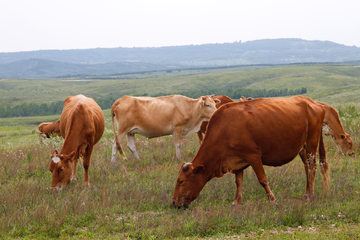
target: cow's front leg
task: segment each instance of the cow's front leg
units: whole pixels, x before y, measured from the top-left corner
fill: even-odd
[[[259,182],[265,190],[269,201],[277,205],[275,197],[271,190],[269,186],[269,184],[262,162],[261,158],[259,154],[251,154],[253,155],[246,156],[245,159],[247,159],[251,166],[255,172]]]
[[[176,152],[176,157],[179,161],[182,157],[181,151],[182,147],[182,130],[184,129],[180,128],[176,128],[174,132],[174,136]]]
[[[73,164],[73,172],[71,180],[72,182],[74,181],[75,183],[78,179],[77,171],[78,159],[74,159]]]
[[[241,203],[242,199],[242,192],[243,174],[243,170],[241,170],[236,172],[235,173],[235,179],[236,187],[237,187],[235,199],[232,204],[231,206],[233,207],[237,207]]]

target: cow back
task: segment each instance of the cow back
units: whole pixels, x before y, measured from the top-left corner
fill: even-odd
[[[92,135],[94,145],[99,141],[104,131],[105,126],[105,122],[103,113],[100,107],[92,98],[88,98],[82,95],[68,97],[65,101],[63,111],[61,115],[60,122],[60,129],[61,135],[65,138],[71,133],[77,132],[78,134],[82,134],[81,138],[88,138],[84,135]]]
[[[276,98],[270,99],[256,99],[251,101],[234,103],[225,105],[218,109],[210,119],[205,137],[203,143],[199,150],[198,155],[202,149],[210,150],[215,145],[217,150],[222,151],[221,149],[233,148],[240,153],[247,154],[261,154],[264,165],[279,166],[287,163],[297,156],[297,155],[311,135],[320,135],[324,116],[324,109],[318,105],[311,105],[302,98],[294,97],[289,99]],[[212,156],[220,153],[211,153]]]

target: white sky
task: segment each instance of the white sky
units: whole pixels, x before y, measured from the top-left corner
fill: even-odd
[[[300,38],[308,40],[327,40],[350,46],[354,45],[360,47],[360,0],[180,0],[83,0],[0,0],[0,52],[10,52],[55,49],[74,49],[128,47],[153,47],[243,41],[260,39],[289,38]]]

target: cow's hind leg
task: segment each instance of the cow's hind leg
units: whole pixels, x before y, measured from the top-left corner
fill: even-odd
[[[303,149],[300,153],[300,155],[305,166],[305,169],[307,177],[307,183],[306,192],[304,196],[305,199],[308,200],[312,199],[314,196],[315,179],[316,171],[316,155],[317,145],[318,144],[314,143],[313,144],[309,144],[305,145],[305,149]]]
[[[117,135],[113,141],[112,147],[112,151],[111,162],[116,162],[116,154],[117,150],[118,150],[120,154],[122,159],[126,160],[127,159],[125,154],[120,145],[126,133],[126,131],[119,131]]]
[[[136,151],[135,142],[135,138],[134,133],[128,133],[127,136],[128,139],[127,144],[128,147],[132,153],[136,160],[139,160],[139,157]]]
[[[120,154],[120,155],[122,159],[126,160],[126,156],[121,147],[119,149],[117,146],[116,138],[114,138],[112,145],[112,151],[111,162],[114,163],[116,162],[116,155],[118,149]],[[120,146],[120,143],[119,144]]]
[[[327,191],[331,190],[330,189],[330,184],[329,169],[329,165],[326,158],[326,151],[325,146],[323,141],[323,137],[321,134],[320,138],[319,147],[319,155],[320,161],[319,159],[320,170],[322,175],[323,183]]]

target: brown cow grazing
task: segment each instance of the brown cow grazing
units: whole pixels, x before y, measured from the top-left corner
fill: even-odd
[[[136,159],[139,160],[139,157],[136,151],[134,134],[139,134],[148,138],[153,138],[168,135],[174,135],[177,159],[181,159],[182,138],[187,137],[192,133],[199,131],[202,122],[208,120],[216,109],[215,105],[219,100],[213,99],[209,96],[203,96],[197,99],[194,99],[179,95],[166,96],[153,98],[151,97],[137,97],[125,96],[115,101],[111,109],[112,123],[115,136],[113,147],[111,162],[115,162],[116,156],[116,148],[120,153],[122,159],[127,159],[120,145],[120,144],[127,133],[127,145]],[[115,116],[118,128],[118,132],[115,131],[114,118]]]
[[[264,188],[270,201],[275,202],[275,198],[271,190],[264,170],[263,165],[274,166],[280,166],[288,163],[294,159],[302,149],[305,149],[309,174],[314,175],[316,167],[315,158],[320,139],[325,112],[322,106],[315,104],[310,105],[303,97],[296,96],[291,98],[285,99],[280,98],[256,99],[249,101],[227,104],[218,109],[210,119],[204,140],[192,162],[183,164],[180,169],[173,197],[173,204],[177,206],[188,205],[197,198],[200,192],[207,182],[215,177],[221,178],[225,173],[230,172],[235,174],[237,188],[235,200],[231,206],[236,206],[240,204],[242,197],[243,170],[251,166],[255,172],[260,183]],[[309,192],[312,197],[315,190],[312,187]],[[314,181],[314,176],[310,176],[309,180]],[[314,185],[310,184],[310,188]]]
[[[324,123],[326,127],[330,129],[326,132],[323,133],[327,136],[329,136],[330,135],[334,141],[336,145],[337,149],[339,153],[340,154],[344,156],[342,149],[348,152],[349,155],[354,155],[353,142],[349,134],[345,133],[341,124],[339,116],[336,110],[332,107],[326,104],[320,102],[316,102],[319,104],[323,106],[325,110],[325,114]]]
[[[52,191],[59,190],[64,186],[70,182],[71,173],[73,168],[72,182],[77,180],[77,167],[78,159],[82,156],[84,171],[84,179],[85,185],[89,185],[89,179],[88,172],[91,154],[94,146],[100,139],[105,129],[105,122],[103,113],[100,107],[92,98],[88,98],[82,95],[68,97],[65,101],[60,120],[60,128],[61,134],[65,139],[60,153],[58,153],[56,149],[51,156],[51,160],[49,168],[52,173],[52,183],[51,187]]]
[[[212,99],[217,99],[221,101],[219,102],[216,103],[216,107],[217,109],[221,106],[227,103],[234,102],[230,97],[224,95],[221,95],[217,96],[212,96],[211,95]],[[208,122],[209,121],[204,121],[201,126],[200,129],[197,133],[200,143],[202,142],[203,138],[203,134],[205,134]]]
[[[58,135],[56,136],[61,136],[60,129],[60,120],[56,120],[58,121],[50,122],[46,122],[42,123],[38,126],[39,134],[39,141],[42,142],[43,138],[48,137],[46,138],[50,138],[50,135],[53,134]]]
[[[349,134],[345,133],[341,124],[338,114],[334,108],[326,104],[308,99],[310,98],[303,97],[304,100],[307,100],[310,105],[315,104],[322,106],[325,112],[323,123],[330,128],[329,132],[335,142],[338,149],[342,154],[341,147],[347,151],[349,155],[354,155],[353,142]],[[326,157],[326,151],[325,146],[323,141],[323,137],[321,134],[319,145],[319,159],[320,170],[322,174],[323,178],[323,182],[327,190],[331,189],[330,188],[329,167]],[[311,199],[311,191],[314,187],[314,181],[310,178],[316,174],[314,173],[309,175],[309,167],[307,162],[306,151],[304,148],[299,154],[304,164],[306,175],[307,173],[307,179],[306,194],[304,195],[305,199]],[[313,171],[317,171],[314,168]],[[326,133],[323,134],[327,135]],[[312,186],[309,185],[312,184]]]

